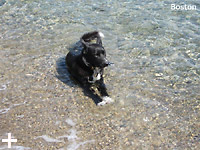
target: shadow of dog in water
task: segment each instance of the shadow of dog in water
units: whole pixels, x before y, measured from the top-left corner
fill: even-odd
[[[68,72],[65,61],[65,57],[63,57],[59,58],[56,62],[56,69],[58,74],[56,76],[58,79],[67,85],[71,87],[75,86],[74,85],[71,81],[70,73]]]

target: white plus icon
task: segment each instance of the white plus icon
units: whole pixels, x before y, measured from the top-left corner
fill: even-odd
[[[2,142],[8,142],[8,148],[11,148],[11,142],[17,142],[17,139],[11,139],[11,133],[8,133],[8,139],[2,139]]]

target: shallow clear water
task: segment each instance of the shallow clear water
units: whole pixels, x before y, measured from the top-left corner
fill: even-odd
[[[86,0],[77,2],[69,0],[23,0],[19,1],[13,0],[0,0],[0,7],[0,135],[0,139],[7,139],[7,133],[12,133],[12,137],[18,139],[18,143],[12,143],[13,149],[53,149],[66,149],[70,150],[81,149],[115,150],[149,149],[200,149],[200,91],[200,2],[196,0],[185,1],[177,0],[173,3],[195,5],[198,9],[189,11],[183,10],[179,11],[171,10],[172,1],[141,1],[137,0],[103,1]],[[83,33],[99,29],[105,36],[103,41],[109,60],[115,64],[105,69],[105,81],[111,97],[116,101],[112,104],[101,107],[96,106],[91,98],[87,96],[79,86],[71,80],[64,63],[64,58],[71,46],[77,42]],[[0,149],[6,149],[7,144],[0,142]]]

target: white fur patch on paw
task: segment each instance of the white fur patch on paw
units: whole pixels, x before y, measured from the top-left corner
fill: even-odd
[[[107,96],[104,96],[103,99],[103,101],[97,104],[100,106],[110,103],[114,102],[114,100]]]
[[[106,103],[107,102],[104,101],[100,102],[96,105],[101,106],[102,106],[106,104]]]
[[[114,102],[114,100],[108,96],[104,96],[103,99],[103,101],[107,102],[105,103],[110,103]]]
[[[105,37],[103,33],[101,32],[99,32],[99,36],[102,38],[104,38]]]

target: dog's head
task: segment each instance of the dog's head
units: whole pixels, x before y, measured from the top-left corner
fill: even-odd
[[[84,47],[82,52],[83,60],[87,66],[96,67],[104,68],[110,64],[106,57],[106,52],[103,46],[102,45],[101,37],[104,37],[103,33],[96,31],[92,31],[94,32],[90,32],[83,35],[80,40],[83,46]],[[92,39],[93,40],[96,39],[96,43],[91,43]]]
[[[89,44],[85,45],[83,51],[82,50],[82,55],[85,60],[84,60],[87,66],[88,65],[89,65],[93,67],[98,67],[103,68],[109,65],[110,64],[106,57],[106,52],[103,46],[95,43],[91,44]]]

